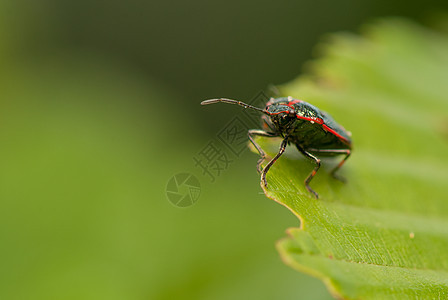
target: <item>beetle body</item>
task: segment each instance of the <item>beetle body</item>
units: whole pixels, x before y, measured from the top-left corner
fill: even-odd
[[[276,98],[278,99],[271,98],[265,108],[270,114],[262,116],[263,124],[263,128],[268,131],[275,132],[280,136],[284,137],[288,134],[288,142],[298,145],[305,149],[351,149],[351,141],[350,134],[327,113],[304,101],[295,99],[291,97]]]
[[[302,100],[295,99],[291,97],[283,97],[279,98],[271,98],[267,103],[264,109],[257,108],[239,101],[224,98],[207,100],[202,102],[203,105],[221,102],[233,104],[237,104],[246,108],[254,109],[265,113],[262,117],[263,130],[249,130],[248,135],[250,140],[260,154],[261,158],[258,162],[257,169],[261,174],[262,185],[267,186],[266,175],[270,168],[283,153],[287,145],[293,144],[305,156],[315,162],[316,166],[305,180],[305,185],[308,190],[318,198],[318,194],[309,186],[310,182],[320,168],[320,159],[316,156],[324,156],[345,155],[342,161],[330,172],[334,175],[336,171],[340,168],[351,154],[352,142],[350,138],[351,134],[335,121],[329,114]],[[261,164],[265,160],[266,155],[262,148],[255,142],[254,136],[273,137],[282,137],[283,139],[278,154],[261,170]]]

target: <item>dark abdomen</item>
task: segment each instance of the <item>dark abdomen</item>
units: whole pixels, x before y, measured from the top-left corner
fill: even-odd
[[[305,150],[314,149],[351,149],[351,142],[348,138],[344,137],[338,136],[338,132],[332,132],[331,128],[326,130],[324,128],[322,124],[314,123],[313,125],[311,122],[304,120],[297,120],[294,125],[295,129],[290,137],[291,142],[300,146]]]

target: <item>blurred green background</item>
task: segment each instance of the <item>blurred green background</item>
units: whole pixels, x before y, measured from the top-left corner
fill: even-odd
[[[0,195],[1,199],[0,238],[1,244],[0,299],[331,299],[322,282],[296,272],[281,263],[273,243],[284,235],[284,229],[300,224],[291,213],[262,195],[255,167],[257,156],[246,150],[213,184],[194,165],[193,157],[229,122],[238,109],[232,106],[202,107],[198,103],[204,99],[222,96],[248,100],[269,85],[289,81],[301,73],[305,62],[313,57],[313,48],[326,33],[344,30],[356,31],[362,24],[378,17],[402,15],[423,23],[446,7],[446,1],[407,1],[367,0],[276,1],[91,1],[43,0],[39,1],[0,1]],[[165,189],[168,180],[178,172],[191,172],[200,180],[202,189],[199,201],[189,208],[177,208],[166,200]]]

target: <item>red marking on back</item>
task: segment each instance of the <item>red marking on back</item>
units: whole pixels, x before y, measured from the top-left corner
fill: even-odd
[[[305,117],[297,115],[296,117],[299,119],[301,119],[306,120],[311,122],[315,122],[321,125],[325,131],[327,131],[331,133],[337,137],[344,143],[348,145],[350,145],[350,144],[349,140],[338,133],[333,129],[327,126],[322,119],[318,118],[313,118]]]
[[[347,138],[346,138],[342,136],[334,130],[327,126],[328,125],[323,124],[323,129],[328,131],[336,136],[342,141],[346,144],[349,145],[350,145],[350,143]]]
[[[298,103],[302,102],[304,101],[300,100],[295,99],[291,101],[286,105],[288,106],[292,108],[293,108],[292,105]]]
[[[323,130],[329,132],[337,137],[345,144],[349,146],[351,145],[351,142],[345,137],[344,137],[338,133],[333,129],[329,127],[325,124],[324,123],[323,119],[319,118],[305,117],[295,114],[298,119],[306,120],[311,122],[315,122],[318,124],[322,125]],[[303,100],[293,99],[286,104],[284,105],[294,109],[293,104],[304,102]],[[289,111],[281,111],[274,113],[270,113],[270,115],[277,115],[281,113],[285,113],[287,114],[291,112]],[[273,100],[276,100],[272,98],[267,102],[267,107],[273,104]]]
[[[278,111],[280,112],[270,113],[270,115],[277,115],[281,113],[287,113],[287,114],[291,112],[289,111]]]
[[[322,119],[318,118],[303,117],[303,116],[296,115],[297,118],[299,119],[306,120],[311,122],[315,122],[322,125],[324,123]]]

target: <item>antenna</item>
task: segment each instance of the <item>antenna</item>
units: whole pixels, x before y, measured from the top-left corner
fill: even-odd
[[[245,108],[246,109],[248,108],[262,112],[268,115],[271,115],[271,113],[264,109],[261,109],[245,103],[240,101],[224,98],[218,98],[216,99],[212,99],[206,100],[201,102],[201,105],[205,105],[212,104],[220,102],[239,105]]]

